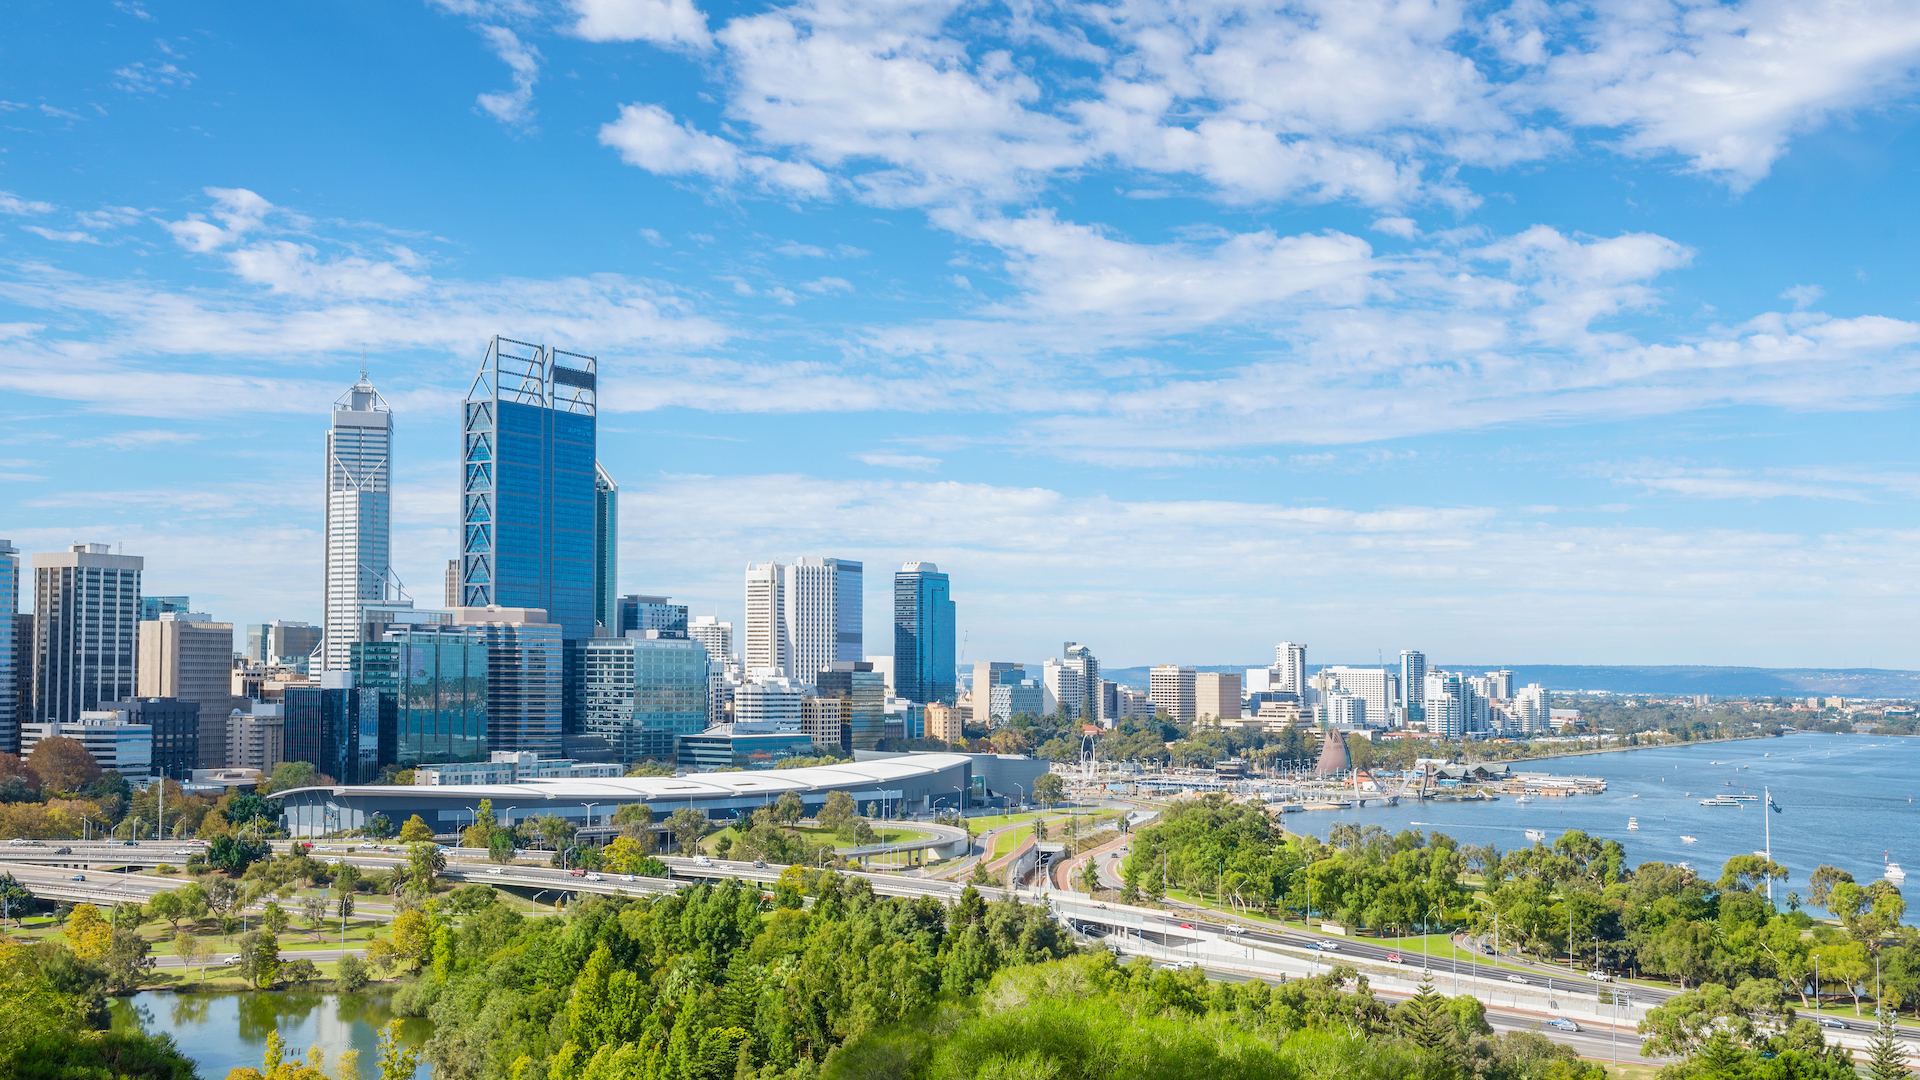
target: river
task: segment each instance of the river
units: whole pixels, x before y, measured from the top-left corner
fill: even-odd
[[[335,1077],[335,1062],[340,1052],[351,1049],[360,1051],[358,1074],[364,1080],[379,1077],[377,1034],[392,1016],[386,995],[309,992],[242,992],[195,994],[150,991],[111,1000],[114,1027],[137,1026],[152,1034],[171,1034],[181,1051],[197,1063],[200,1080],[223,1080],[234,1067],[260,1067],[269,1033],[278,1029],[288,1056],[304,1056],[310,1046],[319,1045],[326,1053],[325,1073]],[[403,1020],[402,1039],[416,1046],[431,1033],[429,1020]],[[432,1077],[431,1067],[422,1062],[416,1078]]]
[[[1772,854],[1792,875],[1774,891],[1782,906],[1789,891],[1806,895],[1808,874],[1825,863],[1851,872],[1862,885],[1882,876],[1886,857],[1920,874],[1920,738],[1794,733],[1782,737],[1641,749],[1512,763],[1515,770],[1604,777],[1609,789],[1602,795],[1536,799],[1524,806],[1509,795],[1487,803],[1412,803],[1390,808],[1285,814],[1284,823],[1291,830],[1325,837],[1335,821],[1373,822],[1394,831],[1411,826],[1448,833],[1465,844],[1494,844],[1506,851],[1526,845],[1525,830],[1541,829],[1551,841],[1570,828],[1625,844],[1629,867],[1648,861],[1689,862],[1703,877],[1716,878],[1727,858],[1765,849],[1770,818]],[[1762,800],[1741,806],[1699,806],[1702,797],[1748,793]],[[1782,811],[1768,815],[1763,804],[1768,788]],[[1910,904],[1907,922],[1920,917],[1920,904]],[[1629,818],[1638,818],[1639,830],[1628,831]]]

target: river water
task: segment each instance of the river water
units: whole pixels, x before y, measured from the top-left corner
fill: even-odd
[[[1378,824],[1393,831],[1411,827],[1444,832],[1467,844],[1494,844],[1504,850],[1527,846],[1526,829],[1542,829],[1550,842],[1569,828],[1624,843],[1629,867],[1648,861],[1689,862],[1703,877],[1716,878],[1728,857],[1767,849],[1770,823],[1772,856],[1791,871],[1787,883],[1775,885],[1775,897],[1783,906],[1788,891],[1805,896],[1808,876],[1817,865],[1830,864],[1851,872],[1862,885],[1882,876],[1886,857],[1920,876],[1920,738],[1796,733],[1780,737],[1514,762],[1515,770],[1601,777],[1609,783],[1605,795],[1536,799],[1522,806],[1511,795],[1485,803],[1411,803],[1397,807],[1285,814],[1284,824],[1293,831],[1324,836],[1339,820]],[[1740,806],[1706,807],[1698,800],[1724,794],[1752,794],[1761,801]],[[1767,814],[1763,804],[1768,788],[1782,812]],[[1908,922],[1920,915],[1920,903],[1909,903]],[[1629,818],[1638,818],[1639,831],[1628,831]]]
[[[364,1080],[378,1078],[377,1032],[393,1017],[385,995],[302,992],[248,992],[189,994],[150,991],[111,1000],[114,1027],[137,1026],[151,1034],[171,1034],[181,1051],[197,1063],[200,1080],[223,1080],[234,1067],[260,1067],[269,1032],[279,1030],[288,1057],[304,1057],[310,1046],[319,1045],[326,1053],[325,1073],[334,1077],[337,1055],[347,1049],[359,1050],[358,1074]],[[402,1039],[416,1046],[430,1034],[429,1020],[403,1020]],[[423,1063],[415,1074],[418,1079],[432,1076],[431,1067]]]

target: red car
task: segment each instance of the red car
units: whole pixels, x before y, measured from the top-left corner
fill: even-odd
[[[568,871],[570,876],[585,877],[585,871],[581,869],[575,869]]]
[[[1195,928],[1190,924],[1184,923],[1179,924],[1179,928],[1186,930],[1191,930]]]
[[[1397,952],[1389,952],[1385,958],[1386,962],[1393,964],[1401,964],[1402,960],[1400,956]]]

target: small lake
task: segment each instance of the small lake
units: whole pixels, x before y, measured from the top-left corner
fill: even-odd
[[[269,1034],[278,1029],[287,1055],[303,1057],[316,1044],[326,1052],[326,1074],[334,1076],[334,1063],[342,1050],[359,1050],[359,1073],[362,1080],[378,1080],[378,1032],[393,1017],[387,995],[310,992],[247,992],[192,994],[150,991],[110,1000],[114,1028],[137,1027],[151,1034],[171,1034],[181,1051],[197,1063],[200,1080],[223,1080],[234,1067],[260,1067]],[[431,1022],[424,1019],[403,1020],[402,1038],[410,1045],[420,1045],[431,1032]],[[432,1076],[432,1067],[423,1062],[415,1075],[423,1080]]]

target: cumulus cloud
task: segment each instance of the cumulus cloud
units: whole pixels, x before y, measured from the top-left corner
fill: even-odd
[[[18,216],[27,216],[38,215],[52,212],[56,208],[51,204],[43,201],[24,199],[9,192],[0,191],[0,213]]]
[[[813,166],[745,152],[732,142],[696,129],[691,123],[677,123],[665,109],[653,104],[632,104],[621,107],[619,118],[600,127],[599,142],[617,150],[626,162],[665,176],[702,176],[729,184],[748,177],[771,189],[794,195],[824,196],[832,186],[827,175]]]
[[[540,54],[537,49],[522,42],[517,34],[504,26],[486,25],[478,29],[497,56],[510,67],[513,85],[510,91],[480,93],[476,103],[487,113],[502,123],[513,127],[524,128],[531,125],[534,115],[532,107],[533,88],[539,77]]]
[[[704,50],[713,44],[706,17],[690,0],[569,0],[569,9],[578,16],[570,32],[588,41],[649,41],[665,45],[680,44]]]

